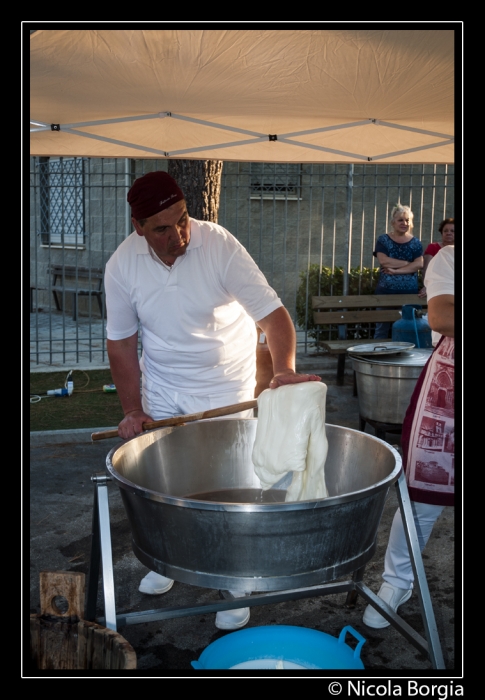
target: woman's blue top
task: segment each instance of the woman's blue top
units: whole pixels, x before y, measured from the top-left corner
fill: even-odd
[[[391,239],[388,234],[383,234],[377,239],[375,249],[373,254],[377,257],[376,253],[381,252],[385,254],[389,257],[410,262],[423,255],[423,248],[421,242],[415,237],[408,241],[403,243],[397,243]],[[390,275],[380,270],[378,282],[375,293],[387,294],[398,293],[418,293],[418,272],[403,274]]]

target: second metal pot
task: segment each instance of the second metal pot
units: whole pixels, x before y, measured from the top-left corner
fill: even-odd
[[[423,348],[383,358],[361,357],[351,356],[353,368],[356,374],[356,380],[359,404],[359,412],[362,419],[397,425],[402,424],[413,392],[420,375],[433,350],[432,348]]]

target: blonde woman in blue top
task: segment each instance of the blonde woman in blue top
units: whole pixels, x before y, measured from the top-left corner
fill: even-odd
[[[423,266],[424,261],[422,243],[410,233],[413,227],[413,213],[408,206],[398,204],[392,209],[389,232],[378,237],[373,253],[380,265],[380,272],[377,286],[375,290],[375,295],[394,294],[418,294],[418,272]],[[391,323],[377,323],[374,338],[389,338]]]

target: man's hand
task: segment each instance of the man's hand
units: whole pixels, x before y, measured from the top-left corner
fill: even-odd
[[[120,437],[126,440],[143,433],[143,423],[153,422],[153,418],[147,414],[142,410],[140,409],[128,412],[118,426],[118,433]]]
[[[269,389],[275,389],[284,385],[301,383],[311,381],[321,381],[321,377],[313,374],[302,374],[290,371],[277,373],[269,383]]]

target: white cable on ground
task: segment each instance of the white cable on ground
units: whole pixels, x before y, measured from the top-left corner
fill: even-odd
[[[41,401],[41,399],[46,398],[52,398],[52,396],[50,395],[31,395],[30,399],[30,403],[36,403]]]
[[[54,396],[71,396],[74,390],[74,384],[72,379],[73,369],[72,369],[67,373],[63,388],[61,389],[49,390],[45,395],[30,395],[30,403],[35,403],[39,402],[44,398],[51,398]],[[87,383],[80,388],[82,389],[88,385],[90,381],[89,375],[83,370],[76,370],[82,372],[87,377]],[[84,393],[89,393],[99,391],[99,389],[94,390],[88,390],[88,392],[81,392]],[[114,386],[113,384],[108,386]]]

